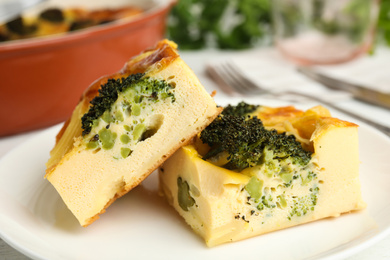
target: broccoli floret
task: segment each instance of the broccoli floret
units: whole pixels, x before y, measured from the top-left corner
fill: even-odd
[[[193,197],[190,194],[190,188],[188,182],[183,180],[180,176],[177,180],[178,190],[178,202],[180,207],[185,211],[189,211],[189,208],[195,205],[195,201]]]
[[[229,105],[223,109],[223,114],[226,115],[241,116],[245,116],[257,110],[260,106],[258,105],[254,105],[248,104],[244,102],[240,102],[239,104],[235,106]]]
[[[286,208],[286,217],[290,220],[294,217],[302,216],[315,209],[319,191],[317,176],[315,165],[311,162],[312,152],[304,150],[300,142],[296,140],[295,136],[266,129],[260,119],[249,114],[257,110],[258,106],[249,105],[243,102],[236,106],[229,106],[199,135],[202,142],[209,145],[211,149],[202,157],[211,162],[217,161],[219,166],[224,163],[222,167],[240,172],[251,177],[242,190],[250,208],[251,214],[257,213],[266,216],[271,216],[276,208]],[[298,194],[293,191],[297,186],[302,188]],[[266,183],[267,179],[272,181]]]
[[[311,159],[311,152],[303,149],[301,143],[296,140],[295,136],[283,133],[279,134],[276,130],[267,130],[263,125],[260,119],[253,117],[247,118],[241,114],[245,109],[240,108],[250,107],[241,104],[239,109],[230,106],[227,115],[225,111],[218,117],[204,130],[200,133],[200,139],[211,147],[210,151],[203,158],[208,159],[224,151],[228,153],[228,162],[224,167],[229,169],[240,170],[269,162],[271,160],[283,160],[289,157],[293,164],[297,164],[303,166],[308,164]],[[233,111],[239,111],[236,115]],[[272,153],[267,152],[272,150]],[[270,153],[272,158],[269,158]]]
[[[137,73],[124,78],[116,79],[108,79],[107,83],[101,86],[99,90],[99,95],[92,100],[89,110],[81,119],[82,122],[83,136],[89,134],[91,131],[95,120],[101,117],[106,121],[110,116],[106,111],[110,112],[112,106],[118,98],[119,94],[131,88],[136,89],[136,95],[134,97],[134,102],[139,103],[144,98],[151,100],[157,101],[159,97],[164,98],[171,97],[173,102],[175,101],[174,94],[170,91],[173,87],[165,81],[153,79],[146,77],[141,73]],[[120,114],[116,116],[120,119]]]
[[[292,217],[296,216],[300,217],[306,215],[309,211],[313,211],[317,203],[317,199],[319,191],[319,187],[315,187],[310,189],[311,193],[308,195],[294,199],[293,202],[292,208],[289,214],[288,218],[290,221]]]

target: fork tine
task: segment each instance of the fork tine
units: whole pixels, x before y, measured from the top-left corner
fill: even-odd
[[[227,62],[225,62],[220,64],[220,72],[224,74],[224,78],[226,78],[226,81],[237,91],[241,93],[245,94],[251,91],[250,87],[238,76],[237,75],[236,70],[235,72],[229,64],[231,63]]]
[[[230,61],[225,61],[215,65],[209,65],[207,71],[210,76],[222,87],[230,92],[234,91],[235,93],[239,93],[243,95],[253,94],[251,95],[268,93],[268,91],[262,89],[245,76],[241,70],[235,65]]]
[[[246,78],[238,68],[238,67],[231,62],[227,62],[225,63],[220,64],[222,65],[220,66],[224,68],[226,74],[228,74],[230,79],[231,79],[230,84],[238,91],[244,94],[261,94],[265,92],[262,90],[252,82]]]
[[[234,94],[238,92],[232,87],[232,85],[227,82],[226,78],[223,77],[224,73],[221,73],[220,69],[216,68],[219,66],[215,65],[208,65],[206,71],[210,78],[214,80],[226,93]]]
[[[241,84],[245,90],[246,94],[257,94],[265,93],[269,92],[263,89],[258,85],[253,82],[249,79],[247,77],[241,69],[233,62],[226,62],[226,67],[229,72],[232,76],[236,78],[237,81],[241,82]]]
[[[244,92],[242,88],[241,82],[237,81],[226,68],[225,63],[226,62],[222,62],[214,67],[215,70],[217,74],[219,74],[222,79],[228,85],[232,88],[237,92],[242,93]]]

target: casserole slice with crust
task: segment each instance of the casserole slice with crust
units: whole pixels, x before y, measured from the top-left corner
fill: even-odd
[[[224,243],[243,239],[328,217],[336,217],[343,213],[365,208],[365,204],[361,197],[359,174],[358,136],[357,125],[331,117],[327,109],[320,106],[304,111],[299,110],[291,106],[274,108],[241,103],[236,107],[228,106],[195,140],[192,144],[182,147],[159,168],[160,191],[197,234],[204,238],[208,246],[214,246]]]
[[[193,73],[180,57],[173,42],[163,40],[153,48],[144,52],[128,61],[120,72],[100,78],[86,90],[71,117],[65,124],[57,136],[56,144],[47,163],[46,177],[56,189],[67,206],[76,217],[82,226],[87,226],[97,219],[112,202],[139,184],[176,150],[187,143],[213,120],[221,111]]]

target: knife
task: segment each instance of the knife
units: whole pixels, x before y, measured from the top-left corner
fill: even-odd
[[[312,69],[308,67],[299,67],[298,71],[310,78],[324,85],[329,88],[337,90],[343,90],[352,94],[353,97],[357,99],[374,105],[379,106],[390,109],[390,93],[386,93],[374,90],[364,86],[356,84],[350,83],[327,76]]]

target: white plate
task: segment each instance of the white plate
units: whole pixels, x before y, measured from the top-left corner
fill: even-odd
[[[60,127],[51,128],[13,150],[0,161],[0,236],[14,248],[35,259],[138,259],[308,259],[341,259],[356,253],[378,241],[390,233],[390,161],[387,157],[390,153],[390,139],[373,129],[362,125],[360,131],[361,180],[363,196],[368,205],[367,209],[351,214],[345,214],[338,218],[330,218],[249,239],[212,248],[207,248],[204,243],[167,204],[157,193],[157,177],[155,172],[139,186],[113,204],[100,219],[87,228],[82,228],[64,204],[52,186],[43,178],[45,171],[45,163],[54,144],[54,138]],[[275,106],[280,103],[265,101]]]

